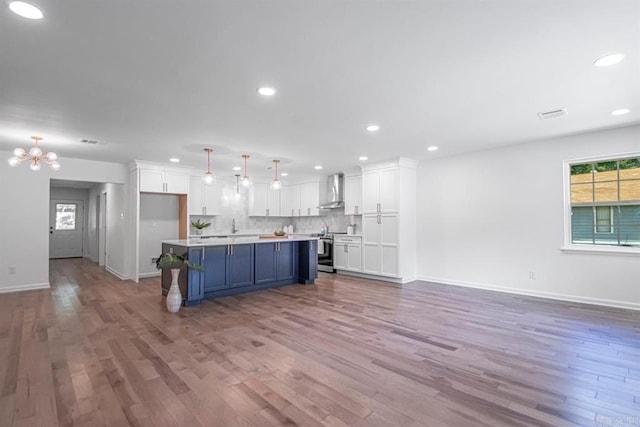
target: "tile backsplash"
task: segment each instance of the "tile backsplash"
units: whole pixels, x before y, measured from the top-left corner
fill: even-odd
[[[270,234],[275,230],[291,224],[294,228],[294,232],[303,233],[319,233],[324,225],[332,232],[346,232],[347,225],[356,224],[356,234],[361,232],[362,217],[357,215],[344,215],[344,208],[340,208],[321,211],[321,217],[296,217],[292,218],[282,217],[248,217],[248,200],[246,191],[241,192],[241,198],[235,198],[235,184],[223,183],[221,214],[216,216],[206,216],[194,215],[189,218],[193,220],[199,219],[206,222],[210,222],[211,226],[203,230],[203,235],[209,235],[230,234],[232,230],[232,222],[235,218],[235,223],[238,233],[259,233]],[[195,236],[195,229],[190,226],[190,234]]]

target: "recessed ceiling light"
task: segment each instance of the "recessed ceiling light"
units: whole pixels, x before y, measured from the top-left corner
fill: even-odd
[[[289,174],[286,172],[282,172],[281,175],[283,177],[287,177]]]
[[[262,87],[257,90],[257,91],[260,95],[267,96],[272,96],[276,93],[275,89],[268,87]]]
[[[317,170],[322,170],[323,168],[324,167],[320,165],[316,165],[314,168]]]
[[[180,159],[178,158],[173,157],[173,158],[168,159],[171,161],[169,162],[178,163],[180,162]]]
[[[429,146],[428,148],[427,146],[427,150],[433,152],[433,151],[437,151],[438,149],[438,147],[436,146]]]
[[[624,55],[622,54],[616,53],[618,54],[613,54],[604,56],[594,61],[594,65],[598,67],[605,67],[614,65],[620,62],[624,59]]]
[[[241,167],[239,166],[234,166],[233,169],[235,171],[240,171],[241,169]]]
[[[368,160],[368,157],[366,156],[360,156],[359,159],[360,161],[364,161]]]
[[[366,130],[372,132],[378,131],[380,128],[380,126],[378,125],[371,125],[367,126]]]
[[[630,112],[630,109],[626,108],[621,108],[623,109],[618,109],[611,112],[611,114],[615,116],[619,116],[627,114]]]
[[[43,14],[40,9],[28,3],[23,2],[19,1],[14,1],[9,4],[10,10],[22,17],[29,19],[38,20],[43,18]]]

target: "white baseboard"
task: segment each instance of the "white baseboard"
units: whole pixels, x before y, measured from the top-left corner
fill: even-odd
[[[158,272],[146,273],[139,273],[138,277],[140,278],[144,278],[157,277],[161,276],[161,272],[159,270]]]
[[[130,277],[112,268],[107,265],[106,267],[105,265],[105,270],[118,278],[122,280],[128,280]]]
[[[492,291],[550,299],[596,305],[635,310],[640,310],[640,304],[630,302],[580,296],[555,293],[508,288],[480,283],[452,280],[434,277],[418,276],[417,280],[436,283],[473,288]]]
[[[95,263],[98,263],[98,260],[93,257],[89,255],[87,255],[84,257]]]
[[[344,270],[337,270],[336,273],[339,274],[368,279],[384,281],[398,284],[407,283],[401,280],[403,279],[391,277],[385,276],[381,276],[364,273],[350,271]],[[416,279],[412,279],[412,281],[414,280]]]
[[[51,288],[50,287],[50,283],[39,283],[35,284],[19,285],[4,287],[0,287],[0,293],[6,293],[24,291],[47,289]]]

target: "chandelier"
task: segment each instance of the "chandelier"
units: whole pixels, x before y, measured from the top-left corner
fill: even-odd
[[[53,152],[49,152],[44,154],[38,143],[44,138],[37,136],[31,136],[31,139],[34,140],[34,144],[28,152],[21,148],[16,148],[13,152],[13,156],[8,159],[9,164],[14,167],[19,165],[23,162],[26,161],[30,162],[30,170],[37,171],[41,169],[41,164],[44,163],[50,168],[55,171],[60,170],[60,164],[57,160],[57,155]]]

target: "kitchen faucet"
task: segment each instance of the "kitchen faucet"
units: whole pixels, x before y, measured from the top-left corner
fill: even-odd
[[[232,234],[238,233],[236,232],[240,231],[236,228],[235,218],[233,218],[232,221],[232,232],[231,230]]]

